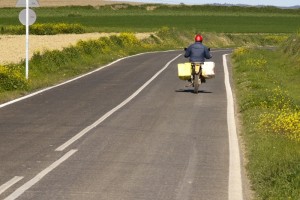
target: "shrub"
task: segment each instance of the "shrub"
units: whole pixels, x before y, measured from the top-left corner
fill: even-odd
[[[263,37],[264,43],[267,44],[273,44],[277,45],[282,43],[289,38],[288,37],[287,35],[267,35]]]
[[[130,33],[121,33],[119,37],[122,42],[124,46],[130,46],[128,47],[138,46],[140,45],[140,41],[138,40],[134,34]]]
[[[54,24],[50,23],[48,24],[35,24],[31,26],[31,32],[32,34],[41,35],[50,35],[68,33],[85,33],[84,28],[82,25],[78,24],[70,24],[62,23]]]
[[[288,96],[286,92],[284,92],[281,88],[277,87],[271,91],[265,91],[270,94],[266,101],[262,102],[262,108],[267,109],[268,112],[261,114],[259,118],[259,127],[266,131],[266,132],[284,135],[290,139],[300,142],[300,112],[298,106],[295,105]]]
[[[85,27],[80,24],[71,24],[61,23],[55,24],[57,23],[53,23],[41,24],[37,23],[30,26],[30,34],[37,35],[53,35],[57,34],[74,33],[78,34],[80,33],[84,33],[85,31]],[[1,34],[25,34],[25,26],[21,25],[17,25],[15,26],[11,26],[1,27],[0,32],[1,30]]]
[[[293,140],[300,142],[300,111],[298,111],[292,110],[288,108],[286,109],[281,109],[277,110],[272,113],[265,113],[260,116],[260,127],[264,129],[265,131],[274,133],[284,135],[290,139]]]
[[[20,89],[26,89],[27,87],[28,82],[26,80],[24,76],[20,71],[20,66],[0,66],[0,91],[10,91]]]
[[[300,46],[300,34],[298,33],[294,35],[287,39],[286,43],[283,43],[281,46],[283,50],[283,52],[287,54],[288,56],[292,56],[299,57],[300,55],[300,50],[299,52]]]
[[[239,47],[235,49],[232,56],[236,59],[237,59],[240,57],[238,56],[242,56],[249,52],[249,48],[243,47]]]
[[[169,27],[164,27],[160,28],[157,34],[158,36],[162,37],[166,37],[170,35],[170,31],[171,31]]]
[[[0,33],[3,34],[9,34],[18,35],[25,34],[25,26],[21,25],[10,25],[12,26],[7,26],[3,27],[3,25],[0,30],[1,31]]]

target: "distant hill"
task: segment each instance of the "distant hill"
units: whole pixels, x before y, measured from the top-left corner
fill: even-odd
[[[296,5],[298,6],[287,7],[289,8],[296,9],[300,9],[300,5]]]
[[[94,6],[98,6],[110,4],[121,4],[125,3],[130,4],[143,4],[143,2],[130,2],[130,0],[127,1],[129,2],[114,0],[37,0],[39,3],[41,7],[68,6],[76,5],[79,6],[87,6],[89,5]],[[3,7],[15,7],[18,0],[0,0],[0,8]],[[230,6],[249,7],[267,7],[262,5],[258,5],[254,6],[245,4],[230,4],[224,3],[226,4],[220,4],[216,3],[214,4],[209,4],[207,5],[224,6]],[[287,7],[280,7],[278,8],[287,9],[300,9],[300,5],[295,5],[297,6]],[[184,3],[180,3],[183,4],[184,6]]]
[[[209,5],[222,6],[231,6],[246,7],[276,7],[278,6],[273,6],[269,5],[271,6],[261,5],[256,5],[240,4],[226,4],[228,3],[223,4],[213,3],[215,4],[211,4]],[[296,6],[286,7],[279,7],[277,8],[288,9],[300,9],[300,5],[294,5]]]

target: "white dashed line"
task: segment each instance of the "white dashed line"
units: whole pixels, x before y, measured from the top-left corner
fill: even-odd
[[[4,184],[0,186],[0,194],[1,194],[11,187],[12,186],[22,179],[24,178],[20,176],[16,176]]]
[[[71,150],[62,157],[53,163],[48,167],[42,171],[33,178],[20,187],[7,197],[3,200],[14,200],[16,199],[34,185],[38,182],[45,176],[61,164],[74,154],[78,150]]]

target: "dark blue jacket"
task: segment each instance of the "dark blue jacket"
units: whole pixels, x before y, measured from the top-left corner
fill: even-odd
[[[205,46],[200,42],[194,42],[196,43],[192,44],[186,49],[184,57],[185,56],[187,59],[189,56],[189,61],[192,62],[204,62],[206,58],[207,59],[208,59],[212,57],[207,47]]]

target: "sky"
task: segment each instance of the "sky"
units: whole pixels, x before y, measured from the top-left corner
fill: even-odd
[[[193,4],[197,5],[206,4],[212,4],[216,3],[225,4],[238,4],[257,5],[262,5],[266,6],[268,5],[270,6],[287,7],[298,5],[300,5],[300,0],[117,0],[120,1],[127,1],[138,2],[155,3],[178,4],[183,3],[189,5],[193,5]]]

